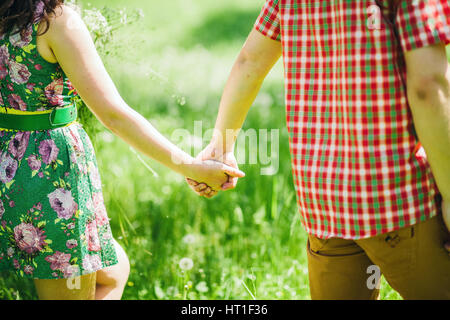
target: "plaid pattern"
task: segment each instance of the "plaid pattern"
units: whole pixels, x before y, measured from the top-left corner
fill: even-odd
[[[302,0],[267,0],[254,27],[263,34],[282,43],[285,72],[286,114],[296,192],[302,222],[308,232],[320,238],[338,237],[348,239],[368,238],[414,224],[436,215],[439,209],[439,194],[423,149],[418,146],[404,84],[405,69],[398,59],[404,51],[441,42],[446,44],[450,42],[450,5],[448,0],[402,0],[395,20],[401,44],[397,42],[394,32],[387,21],[373,9],[376,1],[360,0],[310,1]]]

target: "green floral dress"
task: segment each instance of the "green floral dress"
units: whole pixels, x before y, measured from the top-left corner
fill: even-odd
[[[27,132],[0,130],[0,270],[14,270],[23,277],[42,279],[67,278],[90,273],[117,263],[117,257],[101,190],[101,182],[93,148],[89,138],[80,124],[76,122],[68,126],[52,130]],[[59,65],[47,62],[38,53],[36,43],[38,20],[21,34],[6,34],[0,37],[0,109],[5,110],[42,111],[61,106],[72,105],[79,97]]]

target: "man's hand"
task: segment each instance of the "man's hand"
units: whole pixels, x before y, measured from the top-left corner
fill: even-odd
[[[213,144],[209,144],[196,158],[198,160],[213,160],[221,162],[233,168],[238,169],[237,162],[233,152],[225,152],[220,148]],[[218,191],[212,189],[204,183],[199,183],[191,179],[185,178],[191,189],[199,195],[204,197],[211,198],[217,195]],[[238,178],[229,176],[227,181],[222,185],[221,189],[223,191],[235,188],[237,184]]]
[[[442,209],[443,219],[446,226],[449,231],[449,235],[450,233],[450,201],[443,201],[442,205]],[[445,247],[446,249],[449,253],[450,255],[450,239],[445,243]]]

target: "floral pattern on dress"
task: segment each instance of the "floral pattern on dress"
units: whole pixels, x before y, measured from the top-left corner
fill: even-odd
[[[25,132],[0,129],[0,270],[14,270],[23,277],[46,279],[66,278],[90,273],[117,263],[117,258],[101,188],[101,181],[93,147],[89,138],[79,122],[68,126],[52,130]],[[35,23],[23,32],[0,36],[0,107],[25,111],[36,111],[49,110],[55,107],[73,105],[79,97],[59,65],[47,62],[37,53],[36,39],[38,23]]]

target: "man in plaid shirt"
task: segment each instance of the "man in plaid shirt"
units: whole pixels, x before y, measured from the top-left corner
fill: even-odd
[[[258,19],[233,68],[222,97],[214,139],[198,157],[215,159],[236,166],[233,149],[236,136],[267,73],[282,54],[285,69],[286,113],[295,186],[302,222],[308,233],[308,258],[311,298],[316,299],[372,299],[378,296],[377,286],[367,285],[368,272],[376,264],[392,287],[407,299],[433,298],[450,299],[450,258],[444,246],[449,233],[443,221],[450,222],[450,68],[446,58],[445,45],[450,43],[450,4],[448,0],[402,0],[398,1],[352,0],[320,1],[292,0],[267,0]],[[200,194],[211,198],[216,192],[204,185],[190,181],[191,186]],[[234,178],[224,188],[232,188],[237,184]]]

